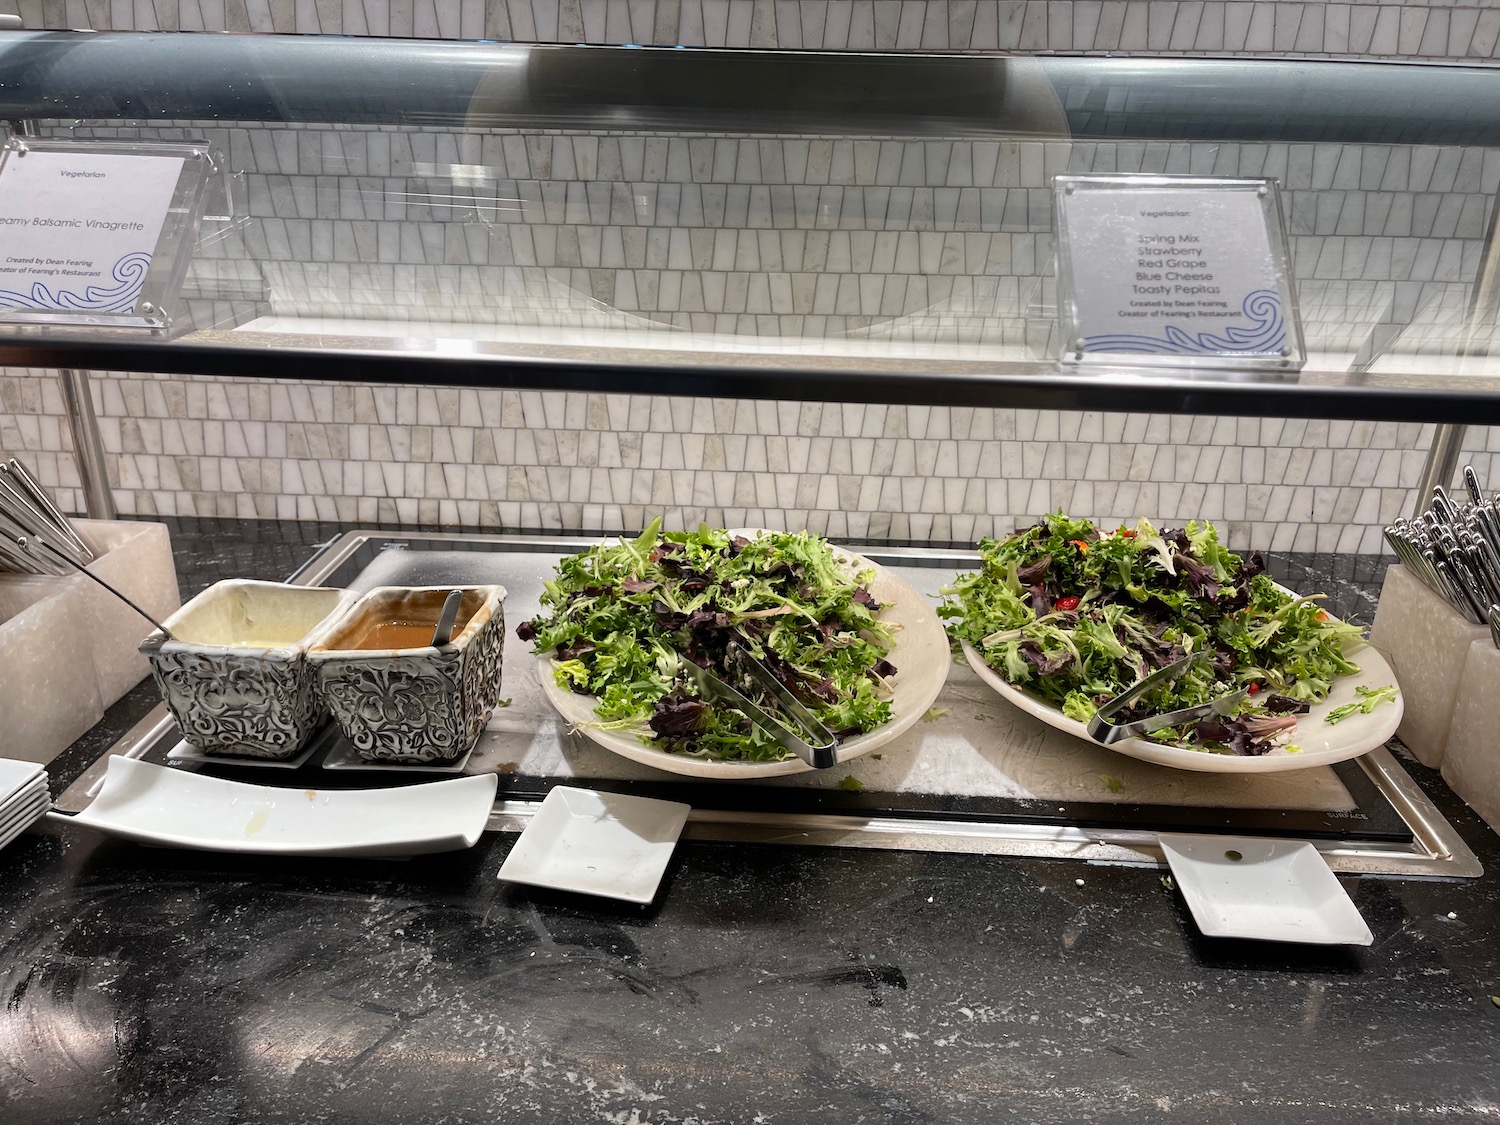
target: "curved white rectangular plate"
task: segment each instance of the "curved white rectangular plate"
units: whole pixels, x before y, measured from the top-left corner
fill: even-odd
[[[566,786],[551,789],[505,860],[498,875],[501,880],[645,903],[651,903],[691,808],[687,804]]]
[[[244,853],[343,856],[403,856],[464,849],[475,845],[487,821],[499,781],[494,774],[383,789],[339,790],[273,787],[234,782],[121,757],[111,757],[101,791],[87,809],[71,817],[52,817],[143,843],[193,849]]]
[[[1305,943],[1370,945],[1374,939],[1365,921],[1316,848],[1304,841],[1193,835],[1162,834],[1159,841],[1177,883],[1199,927],[1205,935]]]

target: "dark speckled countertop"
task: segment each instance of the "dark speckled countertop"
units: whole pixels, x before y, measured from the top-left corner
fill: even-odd
[[[147,849],[76,830],[37,829],[0,853],[0,1125],[95,1121],[145,1125],[242,1123],[761,1122],[1367,1122],[1500,1118],[1500,893],[1500,844],[1429,770],[1408,766],[1492,872],[1477,881],[1342,877],[1376,937],[1371,948],[1304,947],[1204,938],[1156,870],[998,857],[681,843],[655,906],[638,908],[499,885],[495,876],[515,837],[488,833],[472,851],[403,861],[270,859]],[[180,521],[172,524],[184,596],[223,576],[283,578],[337,529],[298,524]],[[1377,559],[1277,559],[1280,574],[1307,573],[1339,588],[1339,611],[1367,617]],[[52,767],[61,782],[99,754],[152,699],[140,688]]]

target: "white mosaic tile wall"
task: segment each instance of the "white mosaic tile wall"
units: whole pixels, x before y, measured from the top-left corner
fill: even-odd
[[[27,27],[341,34],[430,38],[480,38],[516,41],[860,50],[987,51],[1248,55],[1273,53],[1285,57],[1393,57],[1452,60],[1494,60],[1500,40],[1500,11],[1492,3],[1439,0],[1317,4],[1292,0],[871,0],[133,0],[0,0],[0,12],[18,12]]]
[[[1056,507],[1105,521],[1130,520],[1144,512],[1167,524],[1211,517],[1237,547],[1379,552],[1379,527],[1408,510],[1432,428],[1415,425],[973,409],[778,403],[558,393],[293,384],[109,375],[94,385],[122,510],[131,513],[462,525],[479,528],[633,530],[660,513],[674,526],[786,526],[834,536],[962,543],[1008,530]],[[68,505],[80,500],[56,381],[43,371],[0,374],[0,450],[22,450]],[[1471,430],[1469,458],[1485,480],[1500,481],[1500,430]]]

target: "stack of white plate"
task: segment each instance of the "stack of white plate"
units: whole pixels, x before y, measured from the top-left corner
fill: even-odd
[[[43,816],[51,806],[47,774],[44,768],[36,763],[0,758],[0,849],[7,845]]]

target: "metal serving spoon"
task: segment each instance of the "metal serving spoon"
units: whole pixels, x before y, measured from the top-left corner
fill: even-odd
[[[432,647],[441,647],[448,644],[451,640],[462,597],[462,591],[455,589],[448,594],[443,605],[431,643]]]

